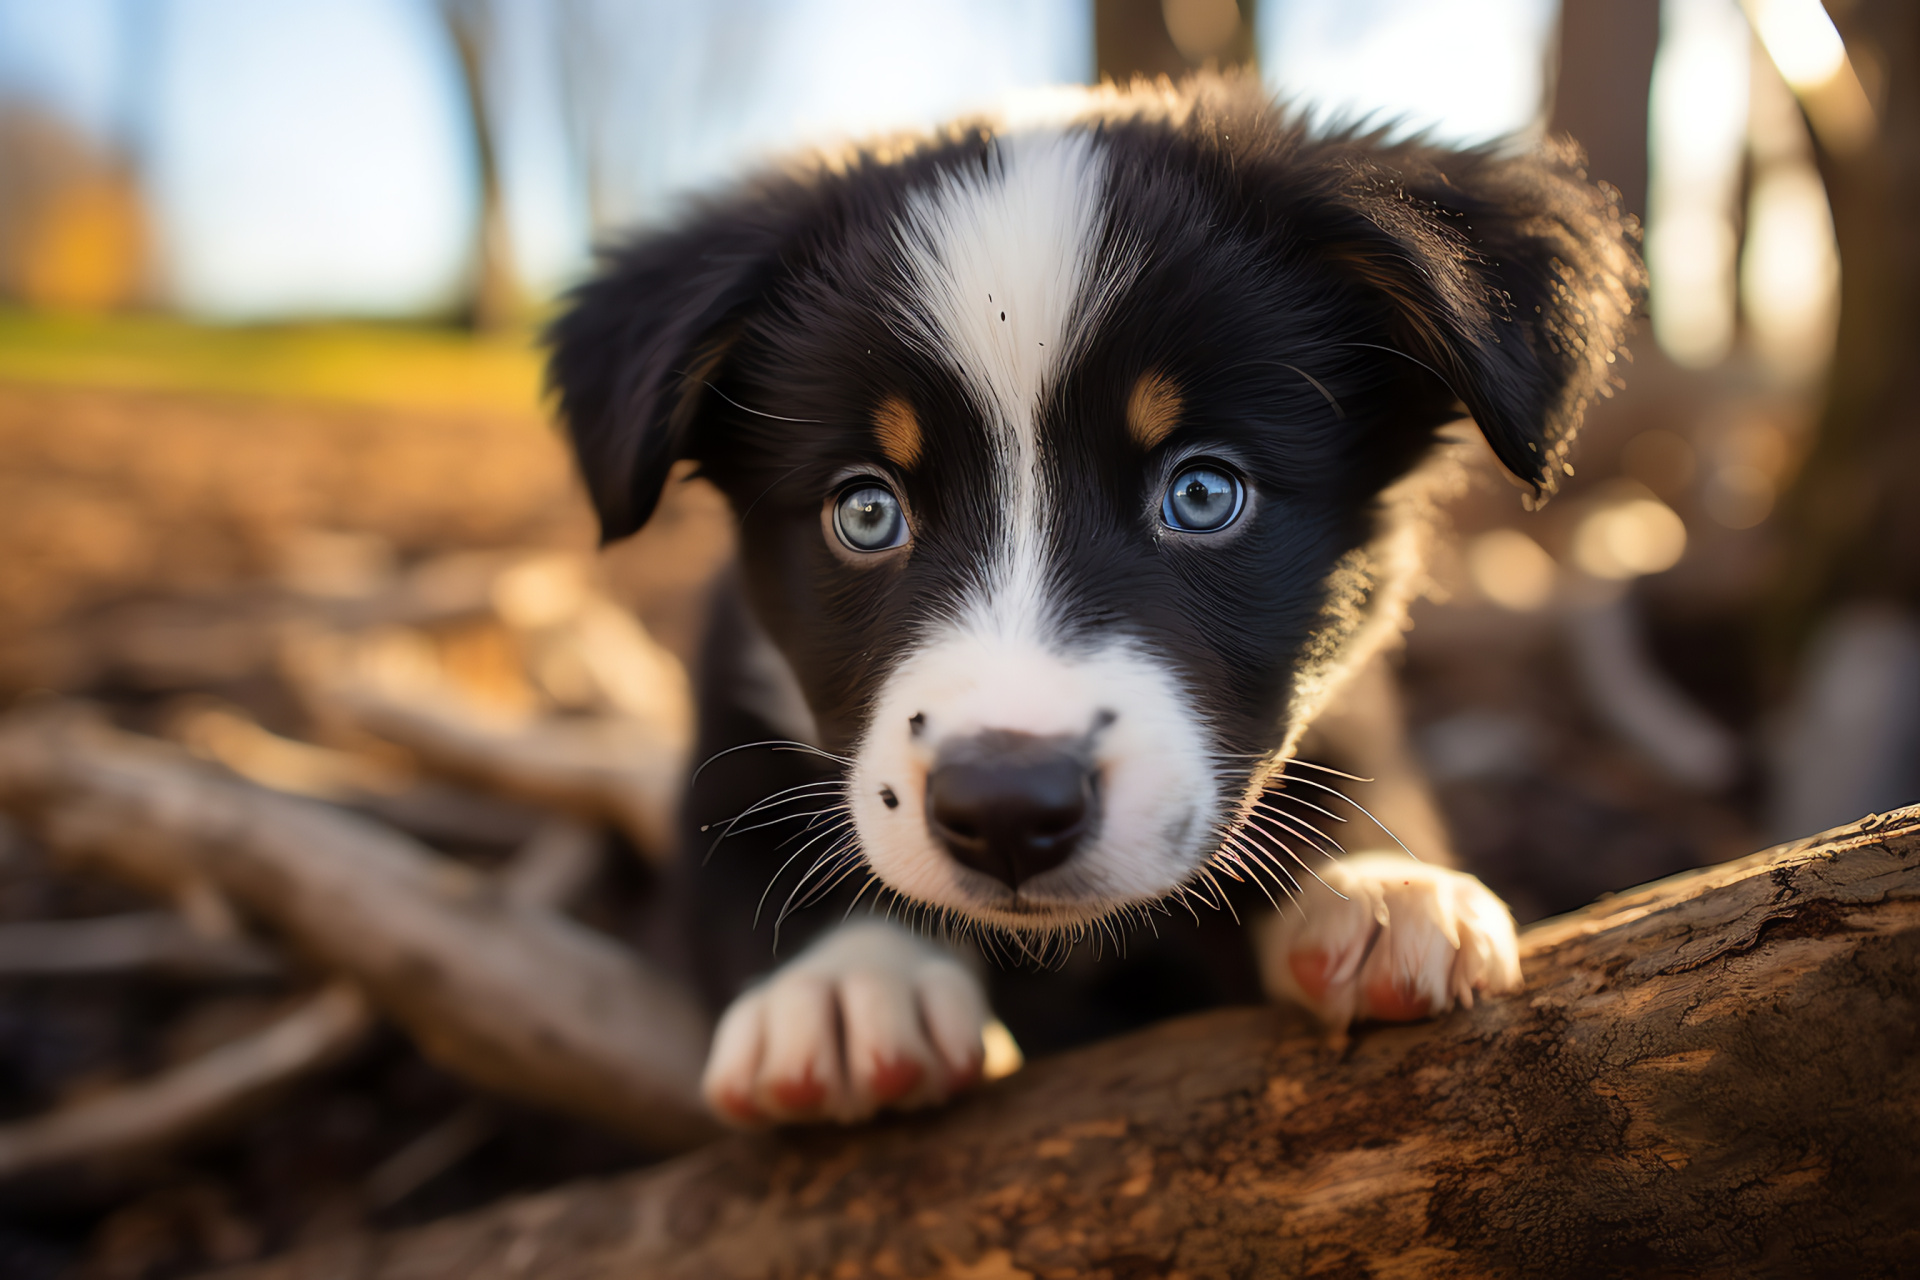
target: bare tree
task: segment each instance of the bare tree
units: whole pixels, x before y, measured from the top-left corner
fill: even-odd
[[[492,117],[490,65],[495,39],[491,0],[440,0],[439,11],[461,67],[463,96],[475,151],[481,197],[470,291],[463,310],[466,323],[476,331],[490,332],[509,327],[522,316],[524,301],[514,267],[499,174],[496,140]]]

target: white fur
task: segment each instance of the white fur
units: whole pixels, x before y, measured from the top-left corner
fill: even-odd
[[[1395,1021],[1438,1015],[1458,1004],[1471,1007],[1476,992],[1495,994],[1518,988],[1520,976],[1515,925],[1505,905],[1473,875],[1413,861],[1402,852],[1353,855],[1318,868],[1319,879],[1304,876],[1298,902],[1259,922],[1256,944],[1263,982],[1271,996],[1304,1005],[1335,1029],[1369,1017]]]
[[[1000,479],[1000,533],[975,586],[944,627],[897,668],[882,690],[852,773],[853,815],[867,862],[889,887],[916,901],[1017,930],[1075,928],[1124,904],[1157,898],[1179,886],[1197,863],[1216,818],[1206,740],[1171,673],[1132,645],[1117,641],[1088,654],[1058,644],[1049,546],[1053,505],[1045,482],[1039,416],[1053,381],[1138,263],[1129,253],[1100,255],[1105,158],[1085,131],[1045,129],[1000,139],[985,171],[968,168],[915,197],[901,235],[911,300],[905,309],[916,335],[966,381],[984,414]],[[1019,893],[956,863],[929,837],[924,818],[925,774],[944,741],[989,729],[1078,737],[1090,734],[1103,711],[1115,719],[1093,739],[1102,796],[1101,832],[1063,866],[1023,884]],[[914,715],[926,718],[922,734],[908,731]]]
[[[986,171],[970,168],[951,175],[910,202],[901,239],[912,295],[908,318],[935,355],[955,366],[989,416],[1007,499],[1004,543],[993,589],[1024,593],[1038,589],[1039,547],[1048,524],[1036,421],[1043,394],[1086,328],[1080,303],[1094,272],[1104,184],[1104,167],[1088,133],[1042,130],[996,140]]]
[[[886,884],[911,899],[994,925],[1024,931],[1072,929],[1123,905],[1158,898],[1185,881],[1210,847],[1218,818],[1203,726],[1167,670],[1122,642],[1067,658],[1029,637],[995,628],[962,627],[911,656],[887,681],[852,771],[849,800],[869,865]],[[1044,736],[1090,736],[1101,801],[1100,832],[1063,865],[1023,883],[1017,896],[1003,883],[962,866],[937,845],[926,827],[926,776],[943,742],[985,729],[1012,729]],[[1096,718],[1103,709],[1115,713],[1112,723],[1096,731]],[[923,731],[914,734],[908,721],[917,713],[926,717]],[[884,787],[900,802],[890,809],[880,797]]]
[[[730,1005],[717,1029],[704,1074],[703,1093],[717,1115],[740,1126],[813,1120],[858,1121],[885,1107],[910,1108],[938,1103],[981,1077],[986,1054],[983,1036],[991,1017],[979,980],[947,952],[890,924],[874,921],[842,926]]]
[[[1043,560],[1052,511],[1043,473],[1038,413],[1056,378],[1138,264],[1128,255],[1100,257],[1106,163],[1091,135],[1083,130],[1041,129],[997,139],[985,171],[968,167],[913,198],[900,237],[911,300],[904,307],[909,326],[931,354],[955,367],[985,414],[1000,476],[1002,537],[967,609],[979,619],[1041,635],[1048,629],[1048,567]]]

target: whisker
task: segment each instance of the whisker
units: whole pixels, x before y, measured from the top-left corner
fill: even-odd
[[[1346,900],[1346,895],[1327,883],[1296,851],[1269,832],[1256,828],[1242,828],[1250,834],[1260,835],[1274,842],[1297,865],[1326,889],[1337,897]]]
[[[1285,776],[1285,771],[1296,765],[1334,776],[1357,782],[1372,783],[1375,779],[1349,773],[1297,757],[1291,757],[1281,767],[1281,776]]]
[[[1339,841],[1290,814],[1285,813],[1263,800],[1255,802],[1249,809],[1260,811],[1268,820],[1280,823],[1284,829],[1306,840],[1325,855],[1328,851],[1319,842],[1324,839],[1343,855],[1346,851]]]
[[[716,752],[695,769],[689,779],[689,785],[697,781],[704,769],[719,759],[739,751],[758,748],[803,752],[818,756],[844,766],[849,766],[853,763],[849,758],[836,755],[814,746],[789,739],[780,739],[741,744]]]
[[[808,823],[796,836],[804,835],[813,828],[818,819],[824,816],[845,811],[845,802],[839,802],[828,808],[800,813],[786,814],[741,828],[730,828],[723,834],[722,839],[736,835],[741,835],[791,822],[807,819]]]
[[[1229,836],[1229,845],[1250,871],[1265,870],[1276,886],[1291,900],[1297,899],[1300,889],[1298,881],[1287,868],[1273,857],[1271,852],[1244,838],[1257,834],[1243,829]]]
[[[1223,846],[1212,856],[1224,862],[1229,860],[1239,865],[1246,873],[1245,879],[1235,874],[1235,880],[1253,883],[1263,894],[1276,911],[1280,910],[1279,904],[1273,897],[1271,892],[1238,850]],[[1222,869],[1226,870],[1223,864]]]
[[[718,825],[726,829],[726,833],[730,833],[734,826],[745,819],[785,800],[802,798],[801,793],[811,792],[820,796],[842,790],[842,784],[836,780],[821,780],[795,785],[761,798],[730,818],[717,823],[702,824],[702,833]]]
[[[799,879],[785,901],[774,922],[773,946],[777,949],[781,929],[785,921],[795,909],[795,900],[811,879],[824,868],[831,866],[843,855],[849,851],[849,843],[842,842],[822,853]]]
[[[843,921],[851,916],[868,889],[880,881],[877,874],[869,871],[868,878],[862,885],[843,916]]]
[[[809,848],[834,834],[835,828],[830,827],[820,832],[786,859],[770,879],[757,904],[752,926],[757,928],[767,899],[780,878],[791,865],[805,854]],[[804,874],[795,890],[805,883],[806,878]]]
[[[1241,922],[1239,916],[1225,890],[1213,876],[1208,868],[1204,865],[1196,870],[1213,888],[1217,896],[1219,905],[1215,909],[1224,908],[1238,926]]]
[[[1333,794],[1350,804],[1367,818],[1405,852],[1416,861],[1420,861],[1417,855],[1401,841],[1399,837],[1364,806],[1358,802],[1331,787],[1308,778],[1298,778],[1297,781],[1320,788]]]
[[[820,882],[793,906],[792,910],[797,911],[803,910],[825,897],[864,865],[863,861],[857,849],[847,845],[834,853],[824,869]]]
[[[1397,356],[1427,371],[1445,388],[1464,404],[1469,402],[1457,392],[1447,378],[1431,365],[1408,353],[1395,348],[1379,344],[1360,342],[1349,342],[1334,345],[1341,347],[1372,349]]]
[[[796,418],[769,413],[751,408],[733,399],[720,390],[710,381],[702,380],[704,386],[732,406],[756,416],[779,421],[799,424],[822,425],[824,420]]]
[[[1283,786],[1276,786],[1263,793],[1263,797],[1269,797],[1275,800],[1285,799],[1314,811],[1330,819],[1343,823],[1350,821],[1348,817],[1325,808],[1305,798],[1286,791]],[[1348,799],[1344,793],[1330,788],[1324,788],[1344,800]],[[1311,779],[1297,778],[1288,780],[1311,784]]]

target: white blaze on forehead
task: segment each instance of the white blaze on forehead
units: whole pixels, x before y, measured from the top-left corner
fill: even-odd
[[[985,166],[949,174],[910,203],[905,248],[919,315],[944,356],[955,365],[1003,426],[1030,438],[1039,397],[1068,347],[1080,299],[1091,273],[1100,230],[1104,168],[1088,134],[1047,131],[997,139]]]
[[[1005,539],[987,576],[989,598],[972,602],[1001,625],[1037,624],[1044,573],[1041,557],[1050,512],[1041,472],[1037,419],[1043,396],[1117,284],[1123,266],[1097,264],[1103,217],[1104,163],[1088,133],[1045,130],[996,139],[986,165],[952,173],[911,201],[901,243],[912,293],[908,319],[928,345],[965,380],[988,421],[1001,474]]]
[[[1218,807],[1206,733],[1169,666],[1120,636],[1085,637],[1070,650],[1058,642],[1054,588],[1047,560],[1052,513],[1039,430],[1040,408],[1109,302],[1130,281],[1140,258],[1128,250],[1103,254],[1105,161],[1092,138],[1084,132],[1045,130],[998,139],[986,162],[947,175],[910,201],[899,238],[908,296],[901,307],[909,335],[962,378],[985,421],[1001,535],[984,549],[975,584],[944,623],[925,635],[884,682],[850,773],[850,807],[868,864],[889,887],[911,899],[1012,928],[1048,928],[1083,923],[1121,904],[1152,900],[1178,886],[1205,852]],[[1009,916],[1000,904],[1007,891],[953,860],[928,832],[925,783],[945,744],[992,728],[1085,742],[1101,797],[1099,830],[1064,864],[1022,883],[1019,897],[1038,917]]]

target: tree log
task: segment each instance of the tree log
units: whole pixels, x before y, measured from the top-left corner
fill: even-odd
[[[1910,1275],[1920,1251],[1920,808],[1622,894],[1527,930],[1525,991],[1424,1025],[1362,1028],[1345,1046],[1291,1032],[1278,1012],[1252,1008],[1204,1014],[1041,1063],[943,1112],[866,1127],[735,1138],[625,1178],[573,1186],[391,1236],[360,1237],[227,1274],[229,1280],[743,1277],[860,1276],[1041,1277]]]

